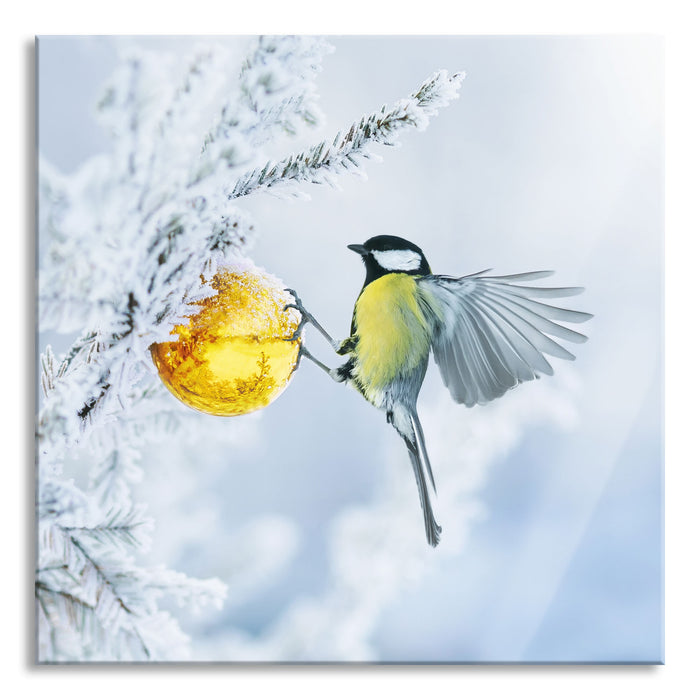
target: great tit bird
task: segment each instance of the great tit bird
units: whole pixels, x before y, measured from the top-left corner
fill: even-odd
[[[331,369],[314,357],[302,343],[300,353],[322,368],[334,381],[350,383],[373,405],[385,412],[387,420],[405,441],[417,483],[428,544],[434,547],[439,543],[441,528],[435,520],[427,483],[435,484],[416,405],[431,350],[444,382],[454,400],[469,407],[491,401],[521,383],[554,372],[544,354],[568,360],[576,358],[549,336],[581,344],[587,337],[555,322],[581,323],[593,315],[543,303],[535,299],[566,297],[581,293],[581,287],[549,288],[520,285],[553,274],[550,270],[501,276],[488,276],[486,270],[458,278],[433,274],[420,247],[397,236],[381,235],[347,247],[361,256],[366,270],[365,282],[354,307],[350,336],[341,342],[335,341],[302,304],[294,290],[289,290],[296,302],[289,307],[297,309],[303,318],[293,338],[298,339],[305,324],[310,322],[328,340],[339,355],[349,357],[340,367]]]

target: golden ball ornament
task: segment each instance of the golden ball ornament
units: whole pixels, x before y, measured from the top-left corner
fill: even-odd
[[[201,278],[216,293],[191,303],[197,311],[189,319],[187,325],[176,325],[172,332],[176,339],[151,345],[150,350],[161,380],[180,401],[201,412],[219,416],[233,416],[249,413],[269,405],[286,388],[297,363],[301,340],[290,341],[301,320],[299,312],[284,306],[295,302],[280,280],[248,262],[220,267],[209,279]]]

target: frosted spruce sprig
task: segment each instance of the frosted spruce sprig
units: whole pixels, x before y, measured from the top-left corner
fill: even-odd
[[[39,522],[39,560],[35,578],[35,592],[38,606],[39,626],[49,630],[49,635],[39,639],[40,645],[58,661],[115,658],[138,659],[167,658],[168,653],[163,644],[164,638],[179,639],[187,643],[172,615],[158,610],[158,600],[165,595],[174,596],[179,604],[212,605],[220,607],[225,591],[225,585],[215,579],[196,580],[163,568],[148,568],[136,566],[128,552],[146,547],[140,530],[145,526],[140,509],[110,514],[104,520],[84,525],[64,525],[51,518]],[[69,635],[75,639],[71,644],[62,643],[56,635]],[[61,618],[72,620],[75,624],[65,625]]]
[[[446,105],[458,96],[458,91],[465,74],[460,72],[450,76],[443,69],[430,77],[407,99],[400,100],[390,110],[386,106],[352,124],[346,132],[338,132],[331,144],[325,141],[276,163],[268,162],[265,166],[251,170],[241,176],[229,195],[230,200],[248,195],[257,190],[263,190],[293,183],[307,182],[337,186],[336,177],[344,172],[361,171],[361,160],[373,157],[368,147],[373,143],[390,146],[397,145],[398,136],[406,130],[414,128],[420,131],[426,129],[430,117],[436,115],[439,108]]]

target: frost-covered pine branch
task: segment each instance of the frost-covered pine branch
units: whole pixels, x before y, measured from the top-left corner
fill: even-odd
[[[450,76],[443,70],[436,73],[422,84],[418,90],[407,99],[399,101],[390,110],[384,105],[379,111],[363,117],[343,133],[338,132],[331,144],[324,141],[309,149],[273,164],[269,162],[263,167],[248,171],[241,177],[229,196],[232,200],[262,189],[266,189],[304,182],[337,186],[337,177],[347,172],[362,173],[362,160],[374,157],[369,147],[374,143],[390,146],[398,145],[398,135],[409,129],[424,130],[428,126],[429,118],[458,95],[458,90],[464,77],[464,72]],[[298,190],[290,193],[298,195]]]
[[[254,239],[254,223],[240,204],[254,190],[278,191],[283,185],[319,182],[334,184],[340,172],[360,171],[359,159],[369,157],[371,143],[395,145],[397,135],[409,128],[424,129],[429,117],[456,95],[462,76],[438,72],[409,98],[362,119],[328,145],[324,143],[270,166],[265,145],[278,136],[293,135],[322,122],[314,80],[331,46],[315,37],[262,37],[255,41],[238,74],[231,74],[232,54],[221,47],[203,46],[183,58],[160,52],[129,50],[99,100],[97,117],[112,136],[112,149],[87,161],[74,175],[63,175],[42,158],[39,171],[39,242],[46,247],[40,269],[39,318],[41,329],[73,334],[76,339],[59,359],[48,346],[41,359],[41,386],[45,396],[37,422],[38,475],[37,502],[39,545],[36,581],[40,661],[186,658],[186,638],[174,618],[158,606],[165,596],[184,604],[221,604],[225,588],[218,580],[196,581],[178,573],[139,563],[148,546],[151,523],[142,506],[131,503],[131,486],[143,476],[143,445],[164,439],[179,427],[206,420],[174,402],[155,375],[148,349],[152,343],[168,340],[171,328],[186,319],[198,299],[214,291],[202,286],[202,274],[248,252]],[[71,480],[67,467],[79,454],[88,468]]]
[[[126,510],[106,510],[68,480],[48,477],[41,481],[37,503],[38,525],[38,554],[35,582],[38,622],[38,650],[40,659],[56,661],[120,659],[161,659],[186,657],[187,638],[170,615],[158,610],[158,601],[164,595],[174,596],[181,603],[212,604],[221,607],[226,587],[218,580],[196,581],[165,569],[139,567],[135,563],[133,553],[146,548],[152,523],[144,514],[144,508],[121,504]]]

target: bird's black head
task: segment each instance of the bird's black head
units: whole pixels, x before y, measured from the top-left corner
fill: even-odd
[[[361,255],[367,271],[366,285],[385,274],[394,273],[401,273],[413,275],[425,275],[430,274],[430,267],[421,249],[411,242],[397,236],[381,235],[370,238],[361,245],[357,244],[349,245],[348,248]]]

